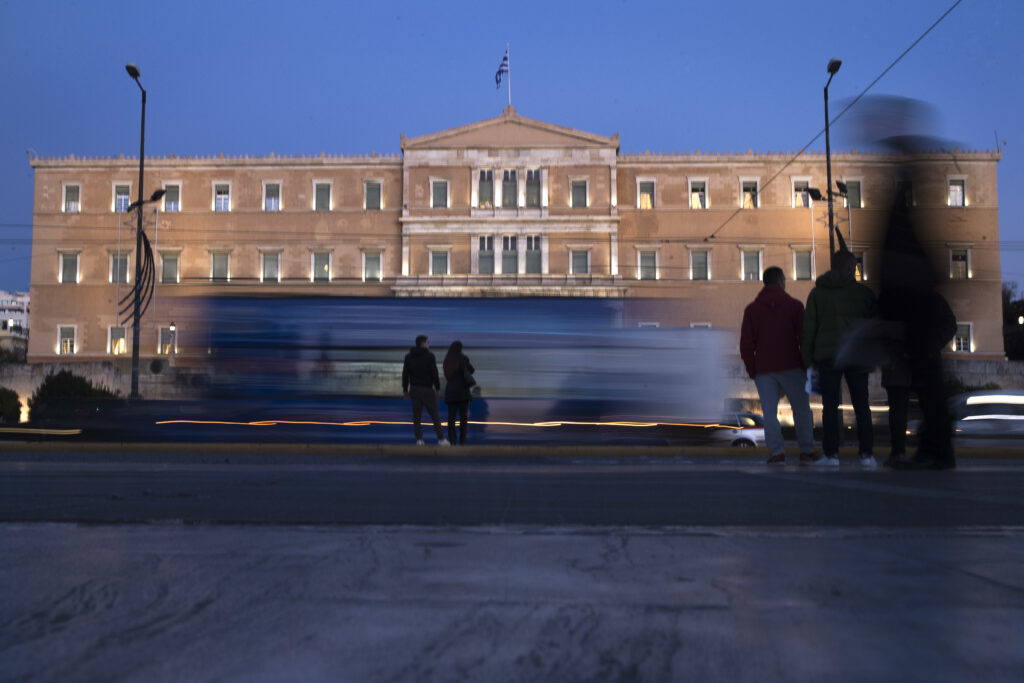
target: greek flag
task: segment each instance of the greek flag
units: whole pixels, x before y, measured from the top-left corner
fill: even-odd
[[[500,88],[502,76],[503,73],[508,75],[509,71],[509,62],[508,49],[506,52],[500,65],[497,71],[495,76],[496,84],[496,89]]]

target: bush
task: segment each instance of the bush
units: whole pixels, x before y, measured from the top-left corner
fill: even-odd
[[[31,417],[33,421],[43,418],[72,415],[82,405],[116,398],[116,394],[103,387],[96,387],[88,379],[75,375],[66,369],[55,374],[51,373],[47,376],[33,394],[28,403]]]
[[[945,391],[947,397],[955,396],[966,393],[970,393],[979,391],[998,390],[1002,388],[998,383],[991,382],[981,385],[969,385],[963,382],[959,377],[951,376],[946,376],[944,383]]]
[[[0,422],[7,423],[17,423],[20,418],[21,407],[18,395],[15,391],[4,387],[0,387]]]

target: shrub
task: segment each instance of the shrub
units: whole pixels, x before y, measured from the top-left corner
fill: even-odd
[[[20,417],[21,407],[18,395],[14,390],[0,386],[0,422],[9,423],[14,423],[18,422]]]
[[[55,374],[51,373],[43,381],[33,394],[28,403],[32,420],[37,420],[41,418],[68,415],[84,403],[116,398],[116,394],[103,387],[96,387],[88,379],[75,375],[66,369]]]
[[[959,377],[953,376],[947,376],[944,381],[946,396],[950,397],[966,393],[970,393],[979,391],[998,390],[1002,388],[999,384],[993,382],[989,382],[982,385],[970,385],[965,383]]]

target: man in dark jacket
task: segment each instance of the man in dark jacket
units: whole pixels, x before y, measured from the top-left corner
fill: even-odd
[[[822,398],[823,454],[821,463],[838,467],[839,433],[839,405],[841,397],[841,381],[845,377],[855,412],[861,465],[865,470],[878,467],[873,455],[873,429],[868,398],[868,371],[857,368],[836,369],[834,361],[844,335],[857,321],[874,317],[876,313],[876,297],[870,288],[856,281],[856,257],[844,247],[831,257],[832,269],[817,279],[815,288],[809,294],[805,312],[802,349],[804,362],[809,366],[813,363],[818,368]]]
[[[805,382],[804,366],[801,351],[804,311],[803,305],[785,292],[785,276],[781,268],[773,266],[766,269],[763,276],[764,287],[755,300],[745,308],[741,330],[740,350],[748,375],[754,380],[762,406],[765,426],[765,439],[770,452],[767,464],[785,464],[784,442],[777,416],[777,408],[780,394],[785,394],[792,408],[800,452],[800,464],[814,463],[813,423]]]
[[[428,336],[420,335],[416,337],[416,346],[405,356],[402,375],[402,383],[404,398],[411,399],[412,405],[414,432],[417,445],[424,445],[421,423],[422,410],[425,406],[432,419],[439,445],[444,446],[451,445],[445,438],[441,426],[437,400],[440,395],[440,384],[435,357],[429,350]]]

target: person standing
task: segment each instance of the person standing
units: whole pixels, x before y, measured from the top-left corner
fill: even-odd
[[[457,444],[464,445],[466,441],[469,403],[472,397],[470,379],[475,370],[468,358],[463,352],[463,346],[461,341],[454,341],[450,346],[442,365],[446,383],[444,400],[448,407],[448,440],[452,443],[456,443],[456,418],[459,417],[459,431]]]
[[[800,452],[800,464],[809,464],[814,461],[813,420],[805,387],[805,369],[801,349],[804,313],[803,304],[785,292],[785,275],[781,268],[773,266],[765,270],[763,276],[764,287],[752,303],[745,308],[741,329],[740,350],[748,375],[754,380],[762,407],[764,419],[766,444],[770,451],[767,464],[785,464],[784,442],[777,414],[779,396],[785,394],[792,408]]]
[[[818,278],[808,297],[804,319],[802,352],[805,365],[814,364],[818,368],[822,398],[823,454],[814,464],[839,466],[838,452],[840,443],[839,408],[842,390],[841,381],[845,378],[855,412],[861,468],[874,469],[878,466],[873,454],[874,437],[868,398],[868,371],[860,368],[835,368],[834,360],[844,335],[856,321],[874,317],[876,313],[876,298],[871,289],[856,280],[857,258],[841,244],[841,249],[831,255],[831,270]]]
[[[432,419],[439,446],[450,445],[441,428],[437,400],[440,395],[440,385],[435,356],[430,352],[428,336],[418,335],[415,341],[415,345],[405,357],[402,375],[403,396],[411,400],[414,430],[417,445],[424,445],[421,423],[422,410],[424,406]]]

